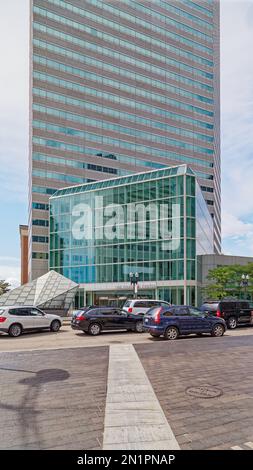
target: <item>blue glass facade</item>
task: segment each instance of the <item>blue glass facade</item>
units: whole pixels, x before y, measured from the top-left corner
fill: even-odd
[[[129,287],[129,272],[138,272],[141,289],[150,290],[150,283],[157,292],[154,294],[172,298],[172,289],[178,297],[183,295],[185,301],[194,302],[196,297],[197,282],[196,265],[197,254],[213,253],[213,231],[212,220],[194,174],[186,165],[178,166],[105,181],[91,183],[59,190],[50,199],[50,268],[78,283],[91,295],[97,292],[110,291],[119,294],[122,288],[126,291]]]
[[[214,0],[198,4],[189,0],[168,1],[160,0],[141,1],[123,0],[119,2],[94,0],[31,0],[30,176],[29,248],[30,278],[36,278],[48,270],[48,263],[45,255],[48,250],[47,242],[39,242],[48,238],[48,198],[56,190],[62,187],[136,173],[183,163],[190,165],[196,174],[214,222],[214,247],[219,252],[220,240],[220,171],[219,148],[219,4]],[[44,224],[32,221],[45,220]]]

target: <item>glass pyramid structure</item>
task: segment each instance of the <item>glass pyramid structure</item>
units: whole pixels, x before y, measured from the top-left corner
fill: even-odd
[[[37,306],[42,309],[55,310],[61,310],[68,311],[72,304],[79,285],[53,270],[31,282],[14,289],[0,296],[0,306],[21,305]]]

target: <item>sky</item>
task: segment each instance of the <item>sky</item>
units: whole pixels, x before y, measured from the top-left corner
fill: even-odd
[[[222,252],[226,254],[253,256],[253,102],[253,1],[237,0],[221,0],[221,148],[222,170]],[[29,0],[0,0],[0,222],[0,279],[7,279],[13,287],[19,284],[20,276],[20,257],[19,224],[26,224],[28,216],[28,127],[29,61],[28,53],[29,23]]]

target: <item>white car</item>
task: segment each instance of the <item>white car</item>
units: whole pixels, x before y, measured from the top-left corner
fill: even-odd
[[[38,308],[33,306],[22,306],[6,306],[0,307],[0,332],[8,333],[11,337],[17,337],[21,335],[23,331],[29,331],[41,329],[49,329],[53,332],[58,332],[62,325],[62,320],[60,316],[52,314],[47,314],[42,311]]]
[[[127,313],[136,314],[143,314],[143,315],[151,308],[155,306],[171,307],[171,304],[165,301],[148,299],[129,299],[128,301],[127,299],[123,306],[123,310],[127,312]]]

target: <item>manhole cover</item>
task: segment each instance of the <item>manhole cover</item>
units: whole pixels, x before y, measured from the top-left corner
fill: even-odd
[[[222,391],[219,389],[215,387],[211,386],[194,386],[196,387],[191,387],[187,389],[186,388],[186,393],[191,396],[199,398],[213,398],[222,395]]]

